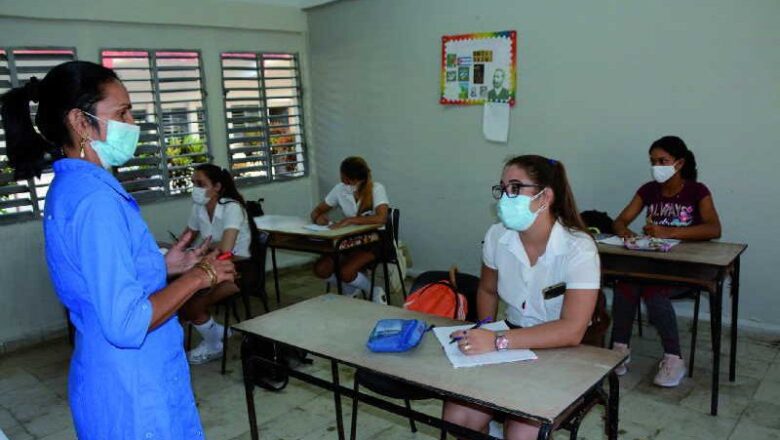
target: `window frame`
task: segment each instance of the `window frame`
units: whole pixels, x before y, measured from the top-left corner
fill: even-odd
[[[308,151],[307,132],[305,121],[305,105],[300,56],[298,52],[241,50],[228,50],[219,52],[219,59],[223,104],[223,115],[225,123],[225,143],[228,162],[228,169],[234,179],[237,186],[244,186],[282,182],[304,178],[310,176],[310,164]],[[234,159],[231,150],[231,133],[235,132],[236,128],[230,128],[231,118],[227,117],[229,112],[227,94],[232,89],[226,88],[226,81],[238,79],[225,77],[224,56],[232,54],[253,55],[252,59],[257,65],[257,78],[248,78],[247,81],[256,80],[257,86],[258,100],[261,104],[262,134],[261,144],[256,150],[264,153],[266,176],[240,177],[240,169],[234,168]],[[288,79],[294,79],[296,85],[288,89],[295,89],[295,95],[290,98],[297,99],[297,104],[279,108],[297,108],[298,128],[300,133],[294,134],[300,136],[300,151],[288,154],[300,154],[303,159],[299,162],[293,162],[302,164],[303,169],[300,175],[292,176],[283,174],[277,175],[272,169],[276,166],[281,166],[285,163],[274,166],[271,141],[271,126],[270,121],[275,117],[270,115],[269,99],[278,99],[279,97],[268,97],[266,91],[285,87],[274,86],[270,87],[266,85],[266,80],[274,80],[275,78],[266,78],[266,68],[263,63],[266,55],[281,55],[288,56],[294,61],[294,67],[290,68],[295,74]],[[240,107],[236,106],[231,108],[240,111]]]

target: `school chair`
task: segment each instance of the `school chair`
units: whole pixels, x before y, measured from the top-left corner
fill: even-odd
[[[354,440],[356,436],[356,429],[358,402],[357,395],[361,385],[375,393],[386,397],[404,400],[407,410],[411,410],[410,401],[437,398],[436,394],[427,390],[381,374],[358,369],[354,376],[352,413],[350,439]],[[479,283],[479,278],[473,275],[457,272],[456,277],[457,290],[467,298],[468,304],[467,321],[473,322],[477,320],[476,294]],[[450,275],[448,271],[427,271],[417,276],[410,289],[411,293],[426,285],[437,281],[448,280]],[[409,421],[411,432],[417,432],[416,424],[411,417]]]
[[[260,299],[266,312],[269,312],[268,297],[265,285],[266,277],[265,267],[268,242],[270,234],[264,231],[258,231],[257,244],[257,249],[249,259],[236,262],[236,269],[240,277],[235,281],[239,288],[239,292],[214,304],[215,309],[214,314],[218,314],[221,308],[224,308],[223,324],[224,328],[222,340],[223,344],[223,353],[221,361],[221,374],[225,375],[229,336],[230,320],[231,312],[236,323],[241,322],[238,312],[238,300],[240,299],[244,307],[246,319],[251,319],[253,316],[251,310],[250,297],[254,296]],[[187,350],[191,348],[193,324],[188,323]]]
[[[371,279],[371,294],[375,285],[375,277],[378,265],[382,263],[384,271],[385,288],[389,304],[390,292],[388,274],[388,264],[394,264],[397,270],[404,301],[406,299],[407,293],[404,282],[398,254],[398,244],[400,213],[399,208],[389,208],[384,232],[380,231],[382,251],[378,257],[372,262],[371,267],[372,276]]]

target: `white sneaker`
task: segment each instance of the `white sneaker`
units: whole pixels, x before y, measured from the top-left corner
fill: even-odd
[[[687,373],[685,363],[680,356],[669,354],[664,354],[664,358],[659,364],[659,370],[654,379],[654,384],[663,387],[674,387],[678,386]]]
[[[614,371],[619,376],[624,376],[627,372],[627,367],[630,362],[630,349],[627,344],[617,343],[613,343],[613,347],[612,350],[617,352],[622,355],[629,356],[620,365],[616,367]]]
[[[223,345],[220,341],[217,347],[213,347],[205,341],[202,341],[196,348],[189,351],[187,355],[190,364],[195,365],[203,364],[222,357],[223,349]]]
[[[373,287],[372,296],[372,301],[376,303],[381,304],[387,305],[388,303],[386,294],[383,288],[378,286]]]

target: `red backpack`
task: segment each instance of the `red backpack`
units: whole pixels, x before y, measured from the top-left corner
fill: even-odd
[[[458,320],[465,320],[468,312],[468,303],[466,297],[457,291],[457,285],[455,281],[455,275],[457,270],[454,266],[450,271],[449,281],[443,280],[427,284],[417,289],[408,296],[404,304],[405,309],[431,314]]]

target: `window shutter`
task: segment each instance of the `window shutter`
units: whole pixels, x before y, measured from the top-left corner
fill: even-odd
[[[228,153],[231,171],[238,182],[265,182],[304,176],[307,169],[303,131],[302,101],[298,57],[293,54],[238,52],[230,52],[221,54],[225,113],[227,132]]]

